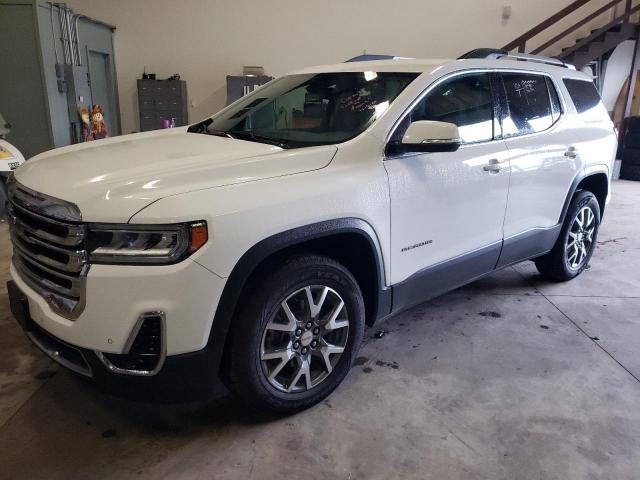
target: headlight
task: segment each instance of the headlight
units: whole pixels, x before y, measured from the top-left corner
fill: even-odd
[[[88,224],[87,248],[90,263],[105,264],[134,264],[161,265],[177,263],[196,251],[208,241],[207,223],[203,221],[198,222],[164,225]]]

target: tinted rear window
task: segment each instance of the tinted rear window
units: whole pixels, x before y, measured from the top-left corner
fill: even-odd
[[[553,111],[545,77],[540,75],[521,73],[506,73],[501,75],[504,83],[509,112],[503,119],[503,136],[508,137],[543,131],[550,127],[554,121]]]
[[[578,113],[582,115],[592,116],[590,115],[608,114],[601,102],[600,97],[593,83],[589,81],[572,79],[562,79],[568,91]]]

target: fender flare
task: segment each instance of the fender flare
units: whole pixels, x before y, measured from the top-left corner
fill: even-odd
[[[609,180],[609,169],[604,165],[596,165],[598,166],[591,167],[587,169],[581,170],[577,173],[572,182],[564,202],[558,222],[561,226],[563,224],[572,199],[576,192],[578,185],[585,179],[591,176],[599,174],[605,174]],[[601,212],[602,215],[605,212]]]
[[[252,274],[259,265],[270,256],[284,249],[309,241],[344,233],[352,233],[360,235],[366,239],[372,249],[376,263],[378,294],[375,316],[376,319],[389,315],[391,308],[391,289],[385,286],[385,277],[384,264],[382,252],[376,232],[370,224],[360,218],[340,218],[301,226],[275,234],[260,241],[247,250],[238,261],[234,267],[225,285],[215,313],[207,345],[214,357],[213,364],[219,371],[231,323],[243,290]]]

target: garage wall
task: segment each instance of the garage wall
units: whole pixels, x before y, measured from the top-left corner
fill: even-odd
[[[200,119],[224,107],[226,74],[241,74],[243,65],[263,65],[267,73],[277,75],[308,65],[339,62],[364,52],[419,57],[455,57],[473,48],[488,46],[500,47],[568,4],[570,0],[481,0],[327,0],[320,2],[300,0],[233,0],[66,0],[75,11],[117,26],[115,43],[123,134],[138,129],[136,82],[145,68],[163,79],[177,72],[188,82],[191,122]],[[502,21],[502,6],[511,4],[513,14],[507,23]],[[603,0],[587,7],[589,12],[607,2]]]
[[[50,148],[53,144],[48,119],[46,91],[43,86],[41,76],[41,59],[36,40],[38,33],[37,20],[33,6],[25,3],[8,4],[3,2],[0,6],[0,70],[0,111],[7,122],[13,125],[7,140],[19,148],[26,158]]]

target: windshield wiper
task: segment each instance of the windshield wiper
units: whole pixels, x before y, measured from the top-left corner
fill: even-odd
[[[225,137],[233,139],[237,138],[233,135],[225,131],[221,130],[209,129],[204,129],[203,133],[216,136]]]
[[[243,140],[253,141],[259,143],[265,143],[277,146],[283,149],[287,149],[290,148],[288,144],[280,140],[274,139],[270,137],[263,136],[254,134],[252,131],[236,131],[232,134],[237,138]]]
[[[213,122],[213,118],[209,118],[197,123],[192,125],[188,127],[187,132],[192,133],[205,133],[208,126]]]
[[[235,139],[233,135],[223,130],[211,129],[208,127],[213,123],[213,119],[210,118],[203,121],[193,125],[189,127],[187,131],[191,133],[209,134],[210,135],[225,137]]]

